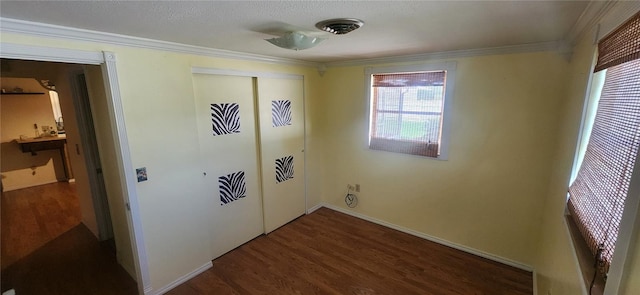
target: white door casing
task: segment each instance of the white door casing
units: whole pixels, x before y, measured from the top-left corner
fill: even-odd
[[[94,65],[101,65],[103,72],[109,117],[111,123],[114,144],[119,148],[116,153],[119,171],[123,178],[121,187],[125,203],[129,205],[126,214],[133,251],[135,268],[139,294],[146,294],[152,291],[145,247],[137,195],[135,188],[135,176],[130,153],[118,80],[115,54],[108,52],[75,50],[50,47],[6,43],[1,42],[0,58],[18,59],[51,62],[58,62]]]

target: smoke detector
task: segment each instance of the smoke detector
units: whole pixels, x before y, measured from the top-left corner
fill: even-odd
[[[336,19],[325,20],[317,23],[316,26],[319,29],[330,33],[339,35],[346,34],[359,28],[363,26],[364,22],[360,20],[356,19],[348,18],[340,18]]]

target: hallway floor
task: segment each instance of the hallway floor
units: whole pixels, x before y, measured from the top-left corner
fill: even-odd
[[[95,237],[80,221],[80,212],[74,184],[61,182],[3,193],[1,210],[2,258],[1,292],[13,288],[19,295],[40,294],[137,294],[137,287],[135,282],[117,262],[109,243],[100,243]]]
[[[34,251],[82,222],[78,199],[76,193],[76,187],[74,183],[58,182],[55,183],[37,186],[2,193],[1,206],[1,255],[2,259],[1,264],[2,270],[20,259],[25,257]]]

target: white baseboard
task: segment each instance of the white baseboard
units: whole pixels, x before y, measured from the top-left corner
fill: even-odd
[[[117,257],[118,264],[124,268],[127,273],[131,276],[131,278],[137,281],[137,278],[135,270],[133,267],[133,265],[131,265],[124,263],[123,262],[120,255],[117,255],[120,253],[116,253]]]
[[[198,275],[207,270],[213,266],[212,261],[208,261],[208,262],[194,270],[184,275],[173,282],[154,291],[150,288],[149,290],[145,289],[145,295],[159,295],[163,294],[180,285],[186,282],[192,278]]]
[[[58,182],[57,178],[52,180],[47,180],[40,182],[36,182],[27,184],[23,184],[15,185],[9,184],[7,187],[7,183],[3,183],[3,192],[6,192],[16,190],[33,187],[43,185],[54,183]]]
[[[320,203],[308,209],[307,210],[306,214],[310,214],[319,209],[323,207],[324,206],[323,203]]]
[[[533,284],[533,295],[538,295],[537,278],[537,273],[535,269],[534,268],[532,272]]]
[[[531,266],[489,253],[458,244],[432,236],[404,227],[397,225],[375,218],[326,203],[322,203],[317,206],[324,207],[362,219],[393,229],[418,237],[452,248],[497,262],[530,272],[533,272],[534,268]]]
[[[533,294],[537,295],[537,275],[534,268],[528,265],[524,264],[502,257],[451,242],[435,237],[407,228],[352,211],[326,203],[320,203],[308,209],[307,215],[323,207],[374,223],[427,240],[449,247],[468,253],[494,261],[520,269],[531,272],[533,276]],[[153,288],[145,289],[145,295],[161,295],[207,270],[214,265],[209,261],[198,268],[183,276],[171,283],[153,292]]]

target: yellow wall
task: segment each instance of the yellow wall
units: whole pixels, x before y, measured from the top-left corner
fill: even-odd
[[[540,223],[535,268],[537,272],[538,294],[547,294],[549,290],[553,294],[582,294],[584,286],[577,261],[575,257],[571,238],[564,220],[564,214],[566,206],[566,194],[569,183],[581,122],[585,99],[589,92],[589,80],[592,74],[594,57],[597,49],[593,41],[595,30],[586,32],[574,48],[569,67],[566,96],[562,98],[562,103],[560,107],[562,118],[557,127],[558,131],[553,160],[553,167],[549,181],[548,192],[540,199],[544,203],[542,219]],[[630,249],[626,269],[620,287],[620,294],[640,294],[640,243],[636,242]],[[616,17],[616,13],[610,13],[603,18],[602,23],[607,24],[613,22],[620,23],[623,19]],[[600,37],[604,36],[608,32],[600,31]],[[610,25],[606,26],[614,29],[617,25]],[[635,229],[640,228],[638,220]],[[638,233],[632,239],[638,239]]]
[[[73,104],[67,71],[74,67],[78,69],[77,65],[53,63],[44,63],[29,61],[11,61],[3,72],[3,76],[20,77],[30,77],[34,84],[39,85],[35,80],[49,80],[56,85],[60,104],[64,117],[68,155],[68,159],[76,181],[76,191],[79,199],[82,221],[94,235],[98,236],[98,231],[90,188],[83,155],[77,154],[75,146],[82,147]],[[64,178],[63,166],[58,151],[46,151],[38,152],[38,156],[32,157],[28,154],[17,155],[17,151],[9,152],[17,148],[14,143],[3,143],[2,148],[3,159],[2,164],[3,169],[10,169],[14,162],[23,163],[22,157],[28,157],[32,162],[39,157],[53,157],[57,162],[54,166],[59,170],[58,179]],[[22,126],[19,132],[3,132],[3,136],[10,140],[28,131],[35,133],[30,127],[34,123],[24,122],[18,124],[14,123],[33,115],[33,109],[29,109],[29,113],[12,112],[7,109],[2,109],[10,114],[2,114],[3,126],[3,131],[6,126]],[[42,109],[39,113],[47,119],[38,125],[55,125],[49,96],[40,103]],[[31,174],[21,177],[21,181],[26,181],[30,184],[35,185],[28,180]],[[23,89],[35,88],[31,85]],[[11,157],[7,161],[5,157]],[[44,91],[42,87],[38,86]]]
[[[205,190],[198,157],[197,136],[191,66],[262,72],[300,73],[305,76],[307,147],[308,208],[322,202],[346,208],[343,201],[347,183],[360,184],[359,205],[354,211],[460,245],[537,268],[541,295],[551,288],[554,294],[580,294],[580,282],[567,233],[562,220],[566,187],[571,167],[593,46],[580,44],[570,64],[558,53],[544,52],[457,58],[456,86],[453,99],[451,140],[448,161],[442,161],[385,152],[371,151],[366,148],[368,112],[364,95],[364,66],[330,67],[322,78],[313,68],[234,60],[78,41],[73,42],[3,33],[1,41],[6,42],[95,51],[112,51],[116,53],[120,87],[133,167],[147,167],[149,180],[136,185],[153,289],[165,286],[208,261],[210,221],[207,208],[214,203]],[[639,249],[637,245],[628,278],[640,277]],[[637,283],[627,278],[628,290],[637,290]]]
[[[123,47],[105,44],[66,41],[3,33],[2,42],[14,43],[94,51],[111,51],[116,54],[120,88],[132,162],[134,167],[147,167],[149,181],[138,183],[136,187],[150,273],[151,287],[156,290],[165,286],[209,261],[209,228],[211,224],[207,208],[214,205],[211,194],[204,189],[198,150],[191,66],[240,70],[244,71],[290,73],[305,75],[306,118],[308,147],[306,151],[308,174],[308,206],[312,207],[320,202],[321,186],[315,179],[322,179],[321,174],[310,167],[320,167],[319,146],[308,144],[317,142],[316,133],[318,122],[313,117],[313,108],[321,103],[310,89],[318,85],[319,76],[315,68],[215,58],[137,48]]]
[[[116,154],[117,148],[114,144],[108,114],[108,110],[106,94],[104,87],[104,81],[101,66],[85,66],[85,76],[87,83],[93,120],[105,185],[111,219],[116,247],[118,261],[135,280],[135,271],[134,260],[131,241],[129,238],[130,233],[127,221],[125,202],[122,189],[122,184],[124,181],[119,173]]]
[[[554,131],[560,114],[558,107],[563,96],[567,63],[556,53],[547,52],[462,58],[458,59],[452,113],[452,124],[449,159],[444,161],[393,153],[368,150],[366,146],[368,117],[364,92],[364,67],[329,68],[323,79],[323,116],[326,136],[324,144],[325,170],[325,200],[331,204],[346,208],[343,200],[347,183],[362,185],[358,206],[354,211],[454,243],[527,265],[532,265],[536,242],[534,237],[542,209],[541,196],[545,195],[554,147],[555,135]]]
[[[623,276],[622,293],[627,295],[640,294],[640,235],[636,234],[635,241],[635,245],[632,244],[632,246],[629,251],[633,254],[629,257],[627,269],[625,271],[625,275]],[[636,223],[636,228],[640,228],[640,210],[639,208]]]
[[[81,138],[80,130],[77,119],[75,115],[76,112],[72,97],[72,92],[69,77],[70,68],[61,66],[59,64],[47,65],[49,66],[41,65],[43,70],[47,69],[51,71],[52,81],[56,81],[56,89],[59,95],[61,109],[64,119],[65,131],[67,138],[67,143],[69,159],[73,172],[76,185],[76,192],[79,199],[79,203],[82,217],[82,223],[97,237],[99,236],[98,227],[89,179],[88,169],[86,165]]]
[[[575,153],[578,134],[593,59],[595,52],[595,46],[586,38],[575,47],[571,60],[566,96],[562,98],[563,103],[560,107],[564,116],[558,127],[557,140],[554,146],[555,153],[548,191],[540,197],[540,201],[544,203],[538,248],[538,258],[535,265],[538,277],[538,288],[539,294],[545,294],[550,290],[555,294],[582,294],[582,283],[570,236],[564,218],[564,212],[566,205],[566,194]]]
[[[2,77],[0,83],[2,88],[9,92],[16,87],[20,87],[26,92],[42,92],[38,95],[2,95],[0,103],[1,113],[1,139],[2,145],[0,149],[2,154],[2,187],[4,191],[13,190],[55,182],[59,179],[64,179],[64,172],[62,159],[58,150],[39,151],[36,156],[29,153],[23,153],[15,140],[23,136],[31,138],[36,137],[34,123],[38,125],[38,132],[42,132],[41,126],[55,126],[50,98],[48,92],[35,79]]]
[[[209,218],[210,212],[207,208],[215,205],[210,192],[205,191],[199,156],[191,66],[253,71],[296,73],[305,75],[305,84],[318,75],[313,69],[209,58],[173,53],[136,49],[117,49],[119,77],[132,159],[134,167],[147,167],[149,180],[138,184],[137,188],[148,255],[153,287],[163,286],[208,261],[209,246],[207,234],[212,223]],[[319,194],[309,190],[309,204],[314,205],[319,201]],[[310,158],[309,165],[313,166],[313,148],[306,154]],[[306,98],[309,103],[315,98],[308,92]],[[313,129],[306,134],[313,140]]]

